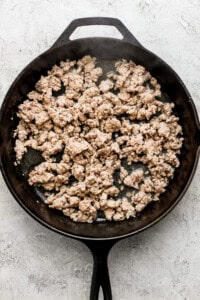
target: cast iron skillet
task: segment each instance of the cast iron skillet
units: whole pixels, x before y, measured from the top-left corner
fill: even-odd
[[[200,141],[200,126],[197,113],[192,99],[183,83],[176,73],[161,59],[143,47],[122,23],[118,19],[110,18],[87,18],[73,20],[51,48],[32,61],[18,76],[8,91],[2,106],[0,116],[0,139],[1,143],[0,150],[0,164],[5,181],[14,197],[23,208],[34,218],[42,224],[51,229],[66,236],[74,238],[85,243],[93,253],[94,265],[90,296],[91,300],[98,299],[99,289],[102,285],[104,299],[108,300],[112,299],[107,263],[108,252],[115,243],[121,239],[140,232],[155,224],[171,211],[184,195],[192,179],[197,165]],[[113,65],[113,61],[121,58],[130,59],[142,65],[157,78],[161,85],[163,98],[171,99],[175,104],[175,112],[180,118],[180,122],[183,128],[184,136],[184,143],[180,157],[181,163],[169,185],[166,192],[161,197],[161,201],[155,202],[149,205],[138,218],[134,218],[123,222],[97,222],[93,224],[85,224],[75,223],[57,211],[48,208],[43,201],[43,195],[41,191],[28,185],[26,178],[27,173],[35,164],[39,163],[40,157],[33,152],[29,152],[25,157],[20,167],[16,167],[13,163],[15,159],[13,148],[14,143],[12,133],[18,121],[16,117],[17,106],[25,99],[27,92],[33,89],[36,82],[51,66],[66,58],[73,59],[78,59],[87,54],[97,57],[99,65],[103,67],[105,71],[110,69]],[[71,41],[70,36],[77,27],[87,25],[108,25],[115,26],[122,35],[124,39],[104,38],[100,37],[79,39]]]

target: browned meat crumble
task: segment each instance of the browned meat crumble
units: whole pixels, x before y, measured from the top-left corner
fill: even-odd
[[[109,72],[106,80],[100,80],[103,73],[102,69],[96,66],[96,57],[86,56],[76,61],[61,61],[60,66],[56,65],[49,71],[47,76],[42,76],[35,86],[35,90],[28,93],[27,98],[23,103],[19,105],[17,115],[20,121],[13,135],[16,139],[15,150],[18,164],[29,147],[40,151],[45,160],[34,168],[29,174],[29,184],[43,187],[47,192],[46,202],[50,208],[62,210],[64,214],[76,222],[93,222],[97,217],[97,212],[102,211],[107,220],[119,221],[136,216],[136,212],[141,212],[150,202],[159,200],[159,195],[165,191],[169,181],[173,176],[175,168],[179,166],[178,154],[182,145],[182,128],[178,123],[179,119],[173,113],[174,104],[161,101],[161,88],[156,79],[141,65],[137,65],[132,61],[120,60],[115,63],[115,71]],[[62,153],[61,160],[56,163],[55,154]],[[65,87],[64,93],[56,97],[54,93],[59,91]],[[115,174],[119,174],[116,180]],[[72,177],[74,183],[70,183]]]

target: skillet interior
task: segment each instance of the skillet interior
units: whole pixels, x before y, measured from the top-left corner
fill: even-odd
[[[17,78],[11,87],[6,97],[1,110],[0,124],[1,124],[0,134],[1,144],[1,166],[4,177],[12,193],[18,202],[34,217],[39,221],[50,228],[66,235],[71,235],[76,237],[100,239],[107,238],[115,238],[139,232],[158,220],[163,216],[179,201],[189,185],[197,162],[198,143],[197,140],[197,117],[195,109],[191,99],[185,88],[180,80],[173,70],[159,58],[144,48],[134,46],[129,43],[115,39],[105,38],[85,38],[70,42],[60,47],[50,49],[30,63],[21,73]],[[87,54],[97,57],[98,63],[105,71],[109,70],[115,60],[122,58],[131,59],[137,63],[141,64],[157,78],[161,85],[162,92],[176,104],[175,112],[180,118],[180,122],[183,128],[185,138],[180,159],[182,164],[175,172],[174,180],[171,180],[166,192],[161,195],[161,201],[155,202],[147,206],[141,215],[137,218],[121,222],[111,222],[88,224],[75,223],[58,211],[50,209],[42,202],[43,195],[39,194],[36,188],[30,187],[22,173],[27,171],[33,163],[34,159],[31,155],[24,162],[21,169],[14,166],[15,157],[13,149],[14,141],[12,137],[13,130],[16,126],[18,121],[15,115],[17,110],[17,106],[25,99],[27,92],[33,89],[36,82],[42,73],[43,74],[55,64],[64,59],[77,59]]]

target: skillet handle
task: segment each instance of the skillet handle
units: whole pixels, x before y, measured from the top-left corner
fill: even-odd
[[[55,48],[65,44],[70,41],[70,37],[73,32],[79,27],[91,25],[105,25],[112,26],[116,27],[121,34],[122,34],[123,38],[122,40],[129,42],[136,46],[140,46],[141,48],[141,44],[138,41],[126,27],[120,20],[115,18],[101,17],[91,17],[87,18],[82,18],[73,20],[56,41],[51,48]]]
[[[108,268],[107,260],[109,252],[112,247],[117,241],[113,241],[86,241],[84,242],[88,247],[92,253],[94,262],[92,280],[90,294],[90,300],[98,300],[100,287],[102,287],[104,298],[104,300],[112,300],[112,294],[109,275]]]

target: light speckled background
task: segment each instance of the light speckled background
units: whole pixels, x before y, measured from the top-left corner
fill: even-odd
[[[72,19],[90,16],[107,16],[120,18],[140,41],[144,45],[167,61],[177,72],[182,78],[192,95],[199,113],[200,110],[200,2],[196,0],[129,0],[123,1],[103,0],[61,1],[43,0],[0,0],[0,102],[5,94],[13,80],[25,65],[51,45]],[[170,215],[154,227],[139,235],[120,242],[112,250],[109,257],[110,271],[114,300],[174,300],[197,300],[200,296],[200,189],[199,181],[200,177],[200,168],[198,168],[192,184],[181,202]],[[67,299],[69,300],[88,299],[92,264],[92,258],[85,246],[78,242],[61,236],[46,229],[29,217],[18,205],[10,194],[1,176],[0,183],[0,299],[35,300]],[[85,28],[76,32],[76,37],[81,36],[85,33],[89,35],[114,35],[116,30]]]

